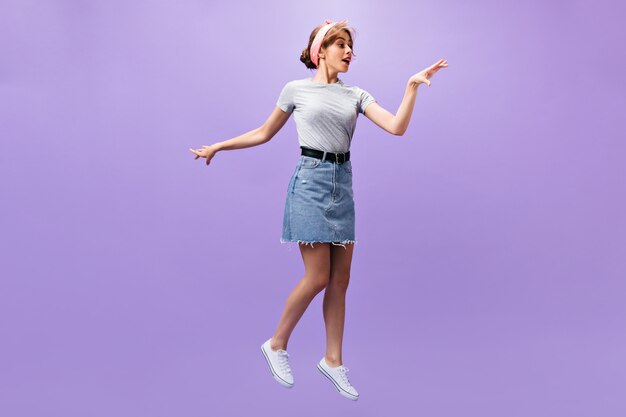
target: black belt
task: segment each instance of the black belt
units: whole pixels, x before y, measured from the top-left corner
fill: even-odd
[[[349,161],[350,151],[343,153],[335,153],[317,150],[301,146],[302,151],[301,154],[302,155],[308,156],[320,159],[323,161],[326,160],[331,162],[340,164]]]

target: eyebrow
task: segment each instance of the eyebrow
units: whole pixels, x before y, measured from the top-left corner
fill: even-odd
[[[347,40],[342,37],[339,37],[338,40],[342,40],[345,41]],[[353,43],[351,40],[350,43]]]

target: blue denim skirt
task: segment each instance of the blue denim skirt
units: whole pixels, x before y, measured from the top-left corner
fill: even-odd
[[[345,247],[349,243],[356,243],[355,236],[355,209],[352,185],[352,166],[349,160],[340,164],[307,156],[302,154],[289,183],[284,210],[283,225],[281,243],[294,242],[309,244],[328,242]]]

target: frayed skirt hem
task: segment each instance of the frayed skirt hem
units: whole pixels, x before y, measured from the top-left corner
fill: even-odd
[[[281,238],[280,241],[281,244],[286,243],[297,242],[297,243],[306,245],[310,244],[313,249],[313,243],[331,243],[336,246],[341,246],[345,248],[343,249],[346,249],[345,244],[354,244],[358,242],[355,240],[345,240],[340,242],[328,241],[314,241],[292,240],[286,240]]]

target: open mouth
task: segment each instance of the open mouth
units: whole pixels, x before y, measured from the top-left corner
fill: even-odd
[[[345,64],[350,65],[350,60],[346,59],[342,60],[342,62],[347,63]]]

